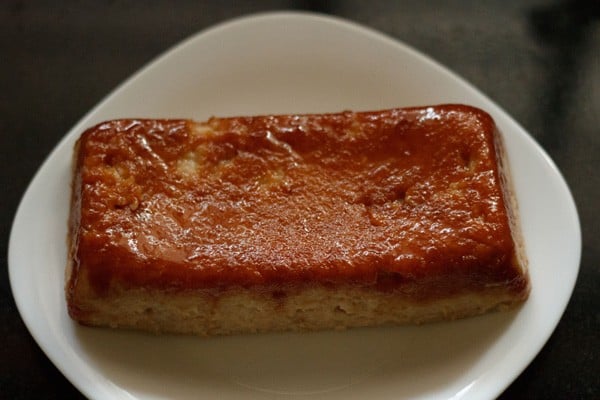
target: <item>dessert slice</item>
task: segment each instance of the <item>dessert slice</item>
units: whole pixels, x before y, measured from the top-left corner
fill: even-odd
[[[102,123],[84,132],[76,146],[69,236],[70,248],[66,293],[69,315],[81,324],[205,335],[288,330],[309,330],[448,320],[514,307],[525,300],[530,290],[517,212],[501,138],[491,117],[481,110],[461,105],[439,106],[331,114],[212,118],[205,122],[185,120],[118,120]]]

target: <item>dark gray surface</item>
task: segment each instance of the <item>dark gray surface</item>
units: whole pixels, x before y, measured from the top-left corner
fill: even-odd
[[[536,359],[507,390],[501,398],[532,398],[549,399],[600,398],[599,328],[600,324],[600,216],[598,212],[600,193],[600,4],[596,1],[528,1],[408,1],[402,2],[328,1],[231,1],[216,3],[199,1],[163,2],[39,2],[5,1],[0,3],[0,183],[2,198],[0,220],[0,254],[3,271],[7,270],[7,252],[10,227],[21,196],[39,166],[62,136],[93,106],[124,79],[172,45],[201,29],[233,17],[259,11],[289,9],[312,10],[341,16],[379,30],[424,52],[464,77],[493,99],[528,130],[555,161],[572,189],[582,221],[583,254],[579,278],[571,301],[557,329]],[[0,397],[13,399],[70,398],[81,396],[50,362],[29,335],[18,314],[5,271],[0,286],[0,336],[4,342],[0,348]]]

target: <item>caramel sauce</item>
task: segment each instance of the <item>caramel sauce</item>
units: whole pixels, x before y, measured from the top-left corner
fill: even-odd
[[[437,106],[372,112],[212,119],[202,124],[184,120],[121,120],[103,123],[85,132],[79,142],[72,223],[74,269],[83,265],[94,288],[101,294],[114,280],[125,286],[142,286],[176,290],[224,288],[235,286],[285,286],[301,283],[374,285],[381,290],[401,289],[405,282],[434,282],[427,290],[447,293],[457,288],[509,283],[520,291],[525,283],[514,263],[515,251],[494,145],[495,125],[485,112],[466,106]]]

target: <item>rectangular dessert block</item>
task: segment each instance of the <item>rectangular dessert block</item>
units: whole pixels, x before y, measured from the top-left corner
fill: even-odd
[[[510,175],[500,136],[490,115],[478,109],[460,104],[375,111],[312,115],[284,115],[209,119],[206,123],[187,120],[119,120],[104,122],[83,132],[75,148],[66,290],[68,310],[73,319],[86,325],[205,335],[291,330],[341,329],[350,327],[425,322],[460,318],[516,306],[526,299],[530,289],[515,197],[511,190]]]

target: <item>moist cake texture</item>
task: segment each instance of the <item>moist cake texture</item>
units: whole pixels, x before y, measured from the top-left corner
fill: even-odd
[[[389,323],[415,323],[463,317],[517,305],[527,297],[529,286],[516,206],[501,140],[491,116],[478,109],[460,104],[366,112],[345,112],[334,114],[212,118],[207,121],[127,119],[104,122],[84,132],[76,145],[70,227],[70,252],[66,288],[70,317],[84,324],[205,335],[263,331],[341,328]]]

